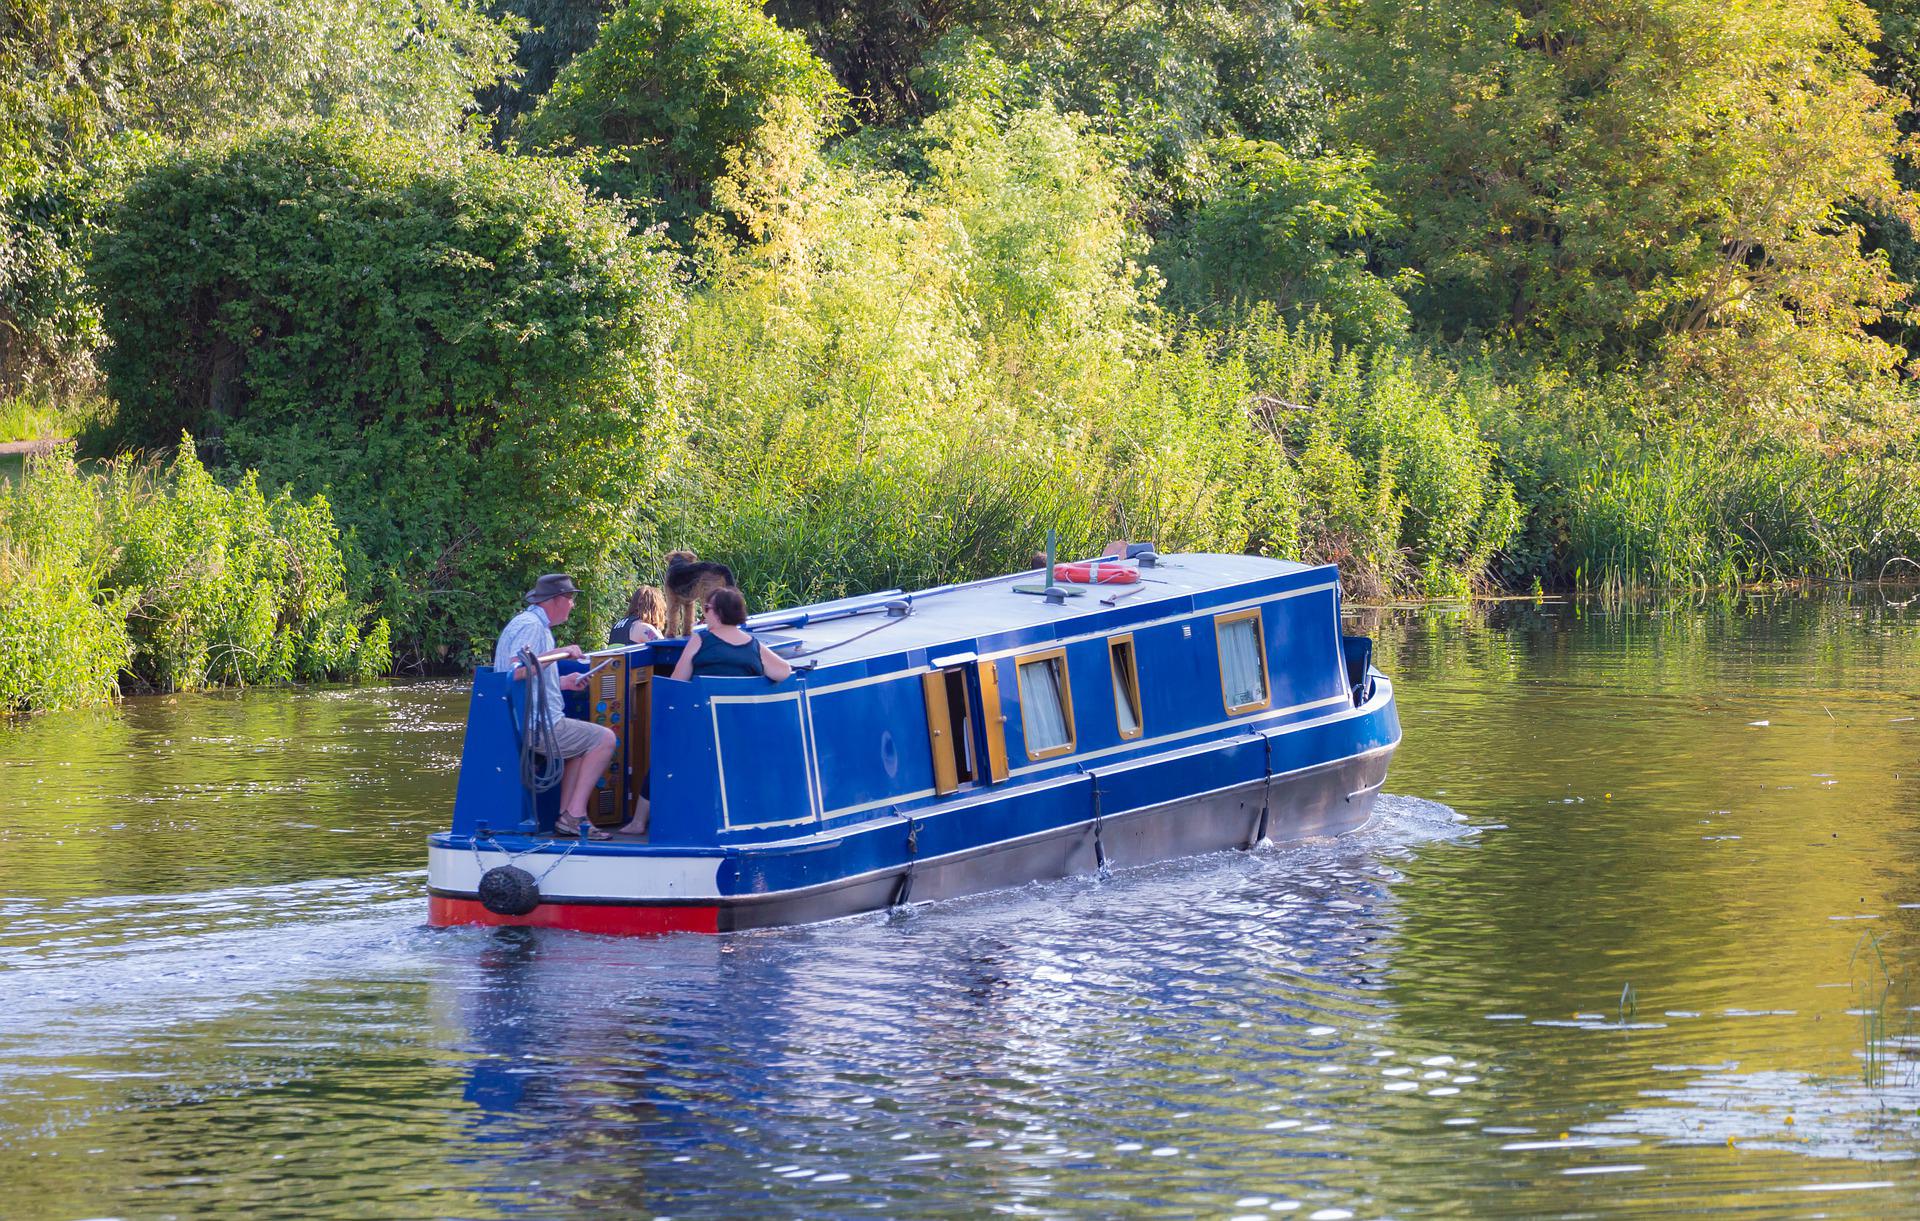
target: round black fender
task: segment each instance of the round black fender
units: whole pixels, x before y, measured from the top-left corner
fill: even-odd
[[[481,878],[478,889],[479,902],[489,911],[504,916],[521,916],[532,912],[541,902],[537,883],[533,876],[525,870],[510,864],[489,869]]]

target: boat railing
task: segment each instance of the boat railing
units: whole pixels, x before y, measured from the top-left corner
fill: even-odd
[[[964,582],[952,583],[914,592],[908,592],[897,588],[818,605],[805,610],[769,612],[749,617],[744,626],[755,631],[788,628],[798,629],[811,625],[881,611],[898,612],[903,604],[909,611],[913,605],[940,596],[1029,578],[1033,569]],[[1113,558],[1109,556],[1092,556],[1083,560],[1062,562],[1086,563]]]

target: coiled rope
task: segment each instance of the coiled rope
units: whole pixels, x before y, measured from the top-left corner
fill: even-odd
[[[546,792],[560,783],[564,770],[564,760],[559,756],[554,740],[548,693],[540,678],[540,659],[530,648],[523,648],[518,655],[519,664],[526,670],[528,683],[520,736],[520,775],[523,786],[533,795]],[[535,763],[536,754],[544,761]]]

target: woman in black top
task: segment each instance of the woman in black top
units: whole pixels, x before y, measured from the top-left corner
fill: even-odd
[[[708,598],[705,609],[705,627],[693,634],[679,658],[672,675],[674,679],[684,681],[696,676],[719,677],[747,677],[762,676],[773,682],[782,681],[792,673],[791,666],[741,627],[747,617],[744,596],[737,588],[726,586],[715,591]]]
[[[610,631],[609,645],[633,645],[661,639],[663,635],[661,628],[665,618],[665,602],[661,591],[653,585],[640,585],[631,597],[627,617],[615,623]]]

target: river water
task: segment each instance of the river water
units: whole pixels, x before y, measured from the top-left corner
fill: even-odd
[[[1535,604],[1386,612],[1366,621],[1398,686],[1406,737],[1375,824],[1344,841],[1214,856],[802,929],[651,941],[423,927],[423,836],[447,817],[465,699],[454,682],[129,700],[118,710],[0,722],[0,1213],[8,1217],[985,1216],[1584,1216],[1720,1209],[1760,1216],[1888,1216],[1920,1211],[1920,609],[1862,593],[1819,600],[1736,598],[1681,608]]]

